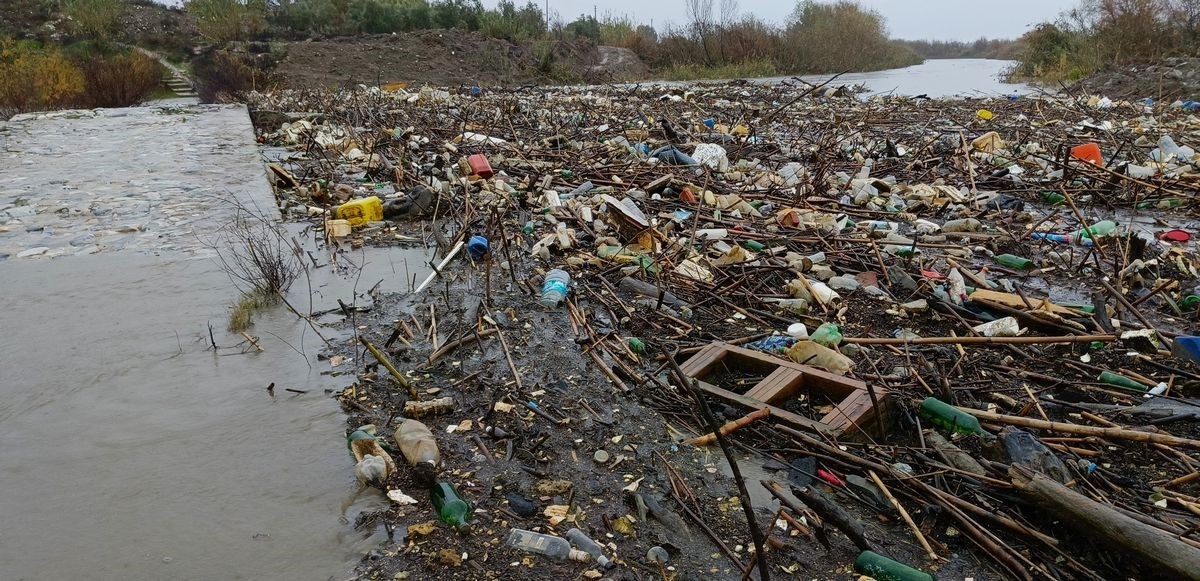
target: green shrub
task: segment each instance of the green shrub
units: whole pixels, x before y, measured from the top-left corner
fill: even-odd
[[[229,42],[250,39],[265,29],[266,7],[266,0],[186,0],[184,7],[196,20],[200,34],[212,43],[220,45]]]
[[[69,27],[75,34],[94,39],[106,39],[110,37],[117,27],[123,7],[121,0],[62,0],[62,12],[70,21]]]

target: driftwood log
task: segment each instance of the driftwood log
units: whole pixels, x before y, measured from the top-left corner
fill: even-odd
[[[1075,527],[1115,547],[1120,548],[1157,567],[1160,573],[1173,573],[1172,578],[1200,580],[1200,550],[1185,543],[1168,533],[1129,517],[1110,506],[1092,500],[1068,488],[1049,478],[1014,464],[1009,471],[1014,485],[1024,498],[1041,509],[1045,509]]]

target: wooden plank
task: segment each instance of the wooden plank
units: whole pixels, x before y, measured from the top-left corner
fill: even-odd
[[[805,379],[803,373],[785,366],[781,366],[744,395],[767,403],[776,404],[786,400],[797,392]]]
[[[833,437],[838,435],[834,430],[822,423],[765,403],[761,401],[728,391],[702,381],[697,381],[700,389],[714,396],[722,399],[732,404],[755,410],[766,408],[771,408],[771,419],[781,421],[790,425],[795,428],[826,435]]]

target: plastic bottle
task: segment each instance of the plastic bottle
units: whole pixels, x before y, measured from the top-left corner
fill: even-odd
[[[934,397],[928,397],[922,402],[920,410],[921,417],[942,428],[952,432],[990,436],[980,425],[978,419]]]
[[[854,566],[855,571],[861,574],[870,576],[877,581],[935,581],[933,576],[878,554],[871,551],[864,551],[855,559]]]
[[[550,308],[556,308],[568,297],[569,289],[570,275],[566,272],[560,269],[553,269],[546,275],[542,289],[542,295],[539,302],[545,307]]]
[[[838,326],[832,323],[822,323],[810,336],[811,340],[825,347],[833,348],[840,344],[843,337]]]
[[[431,501],[435,509],[439,514],[439,519],[444,523],[453,527],[460,528],[468,525],[468,520],[471,510],[469,503],[461,497],[451,484],[439,481],[430,491]]]
[[[942,232],[948,233],[961,232],[978,232],[983,230],[983,226],[982,222],[974,218],[961,219],[951,220],[944,223],[941,228]]]
[[[995,261],[999,264],[1003,266],[1019,270],[1025,270],[1033,267],[1033,263],[1030,259],[1010,254],[1001,254],[994,257]]]
[[[1108,237],[1114,235],[1117,230],[1117,226],[1116,222],[1109,220],[1102,220],[1091,225],[1091,226],[1081,229],[1073,236],[1073,240],[1078,243],[1084,240],[1091,240]]]
[[[440,463],[440,451],[431,431],[424,423],[411,419],[407,419],[400,424],[395,433],[395,439],[400,452],[408,463],[416,469],[419,476],[424,477],[431,482],[435,467]]]
[[[472,260],[478,261],[488,254],[489,250],[489,242],[484,236],[472,236],[469,240],[467,246],[467,250]]]
[[[547,556],[561,560],[569,559],[577,561],[590,561],[590,555],[583,551],[572,549],[568,540],[563,538],[521,529],[512,529],[506,544],[512,547],[536,554]]]
[[[604,554],[602,547],[577,528],[572,528],[565,533],[567,539],[581,550],[587,553],[596,560],[601,567],[606,569],[612,566],[611,562]]]
[[[797,298],[791,299],[784,299],[768,298],[763,301],[774,303],[782,309],[797,315],[803,315],[809,313],[809,301]]]
[[[820,368],[835,373],[843,375],[847,373],[853,365],[853,361],[840,353],[809,340],[798,340],[786,353],[791,360],[801,364]]]

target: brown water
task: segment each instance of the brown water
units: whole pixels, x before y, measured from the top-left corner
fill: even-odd
[[[266,352],[244,355],[232,347],[215,354],[209,347],[207,323],[213,324],[218,345],[232,346],[242,338],[224,332],[226,308],[237,293],[211,258],[166,258],[131,254],[0,262],[0,291],[8,300],[0,316],[0,442],[0,511],[7,525],[0,533],[0,579],[283,579],[340,578],[375,540],[347,525],[358,511],[387,502],[374,491],[357,493],[339,408],[322,390],[344,388],[352,379],[323,376],[330,364],[314,357],[321,341],[292,315],[278,308],[259,318],[253,331]],[[392,251],[373,254],[363,275],[336,276],[326,267],[315,276],[315,309],[350,300],[355,283],[361,292],[383,279],[388,290],[406,289],[404,267],[424,276],[419,254]],[[293,291],[293,300],[307,302],[307,285],[302,279]],[[274,399],[264,389],[271,381],[277,385]],[[284,387],[309,391],[301,396],[284,392]],[[350,254],[357,263],[368,257]]]

